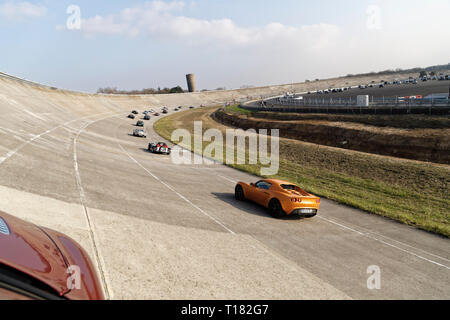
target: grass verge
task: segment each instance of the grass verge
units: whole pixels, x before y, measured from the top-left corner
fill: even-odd
[[[450,170],[448,166],[400,159],[317,145],[289,139],[280,139],[280,169],[277,175],[270,177],[289,180],[301,186],[309,192],[368,212],[393,219],[403,223],[445,236],[450,238],[450,202],[449,193]],[[155,129],[160,135],[169,140],[173,131],[178,128],[188,129],[193,134],[193,121],[203,120],[203,130],[214,128],[224,131],[226,127],[212,120],[210,116],[217,108],[205,108],[175,114],[160,120],[155,124]],[[231,165],[231,167],[259,176],[261,165]],[[184,147],[192,149],[192,144]],[[203,143],[205,148],[209,143]]]

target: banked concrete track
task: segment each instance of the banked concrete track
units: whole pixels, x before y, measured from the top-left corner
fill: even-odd
[[[273,220],[260,208],[248,203],[237,203],[232,196],[236,180],[253,181],[254,177],[220,165],[206,166],[195,165],[183,166],[174,165],[169,157],[148,154],[145,150],[147,142],[161,139],[152,129],[153,120],[146,124],[149,138],[141,140],[130,136],[133,122],[125,118],[132,108],[142,110],[150,106],[209,105],[253,95],[270,94],[282,89],[275,87],[242,91],[162,96],[101,96],[51,89],[0,75],[0,209],[27,220],[68,234],[83,245],[96,263],[108,297],[118,299],[337,299],[450,298],[450,251],[449,240],[324,200],[320,216],[306,220]],[[381,290],[367,289],[367,267],[377,265],[381,270]]]

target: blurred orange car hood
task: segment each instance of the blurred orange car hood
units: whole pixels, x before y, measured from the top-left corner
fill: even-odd
[[[55,290],[62,296],[68,292],[67,285],[67,280],[69,276],[67,272],[68,265],[64,256],[51,238],[42,229],[37,226],[14,217],[0,211],[0,264],[5,265],[24,273],[46,284]]]

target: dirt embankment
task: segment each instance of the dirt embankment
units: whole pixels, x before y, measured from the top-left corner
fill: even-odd
[[[436,129],[402,129],[387,127],[379,127],[353,122],[326,121],[320,120],[292,120],[288,121],[258,118],[230,112],[220,109],[211,115],[215,120],[229,126],[245,129],[280,129],[280,137],[295,139],[318,144],[370,153],[444,164],[450,164],[450,129],[446,128]]]

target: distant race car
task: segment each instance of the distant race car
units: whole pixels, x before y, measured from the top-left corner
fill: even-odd
[[[147,136],[147,135],[143,129],[137,129],[133,131],[133,136],[137,137],[146,138]]]
[[[160,116],[160,114],[159,113],[155,113],[154,116]]]
[[[144,120],[150,120],[151,118],[151,116],[147,114],[144,116]]]
[[[164,114],[168,114],[168,110],[163,110],[162,113]]]
[[[32,224],[0,211],[0,300],[101,300],[105,299],[96,269],[88,254],[79,244],[69,237],[59,232]]]
[[[140,122],[139,120],[136,124],[136,126],[140,127],[144,127],[144,122],[140,120]]]
[[[163,154],[170,155],[171,153],[171,148],[169,148],[167,144],[163,142],[160,142],[156,143],[150,143],[148,146],[148,151],[152,153]]]
[[[249,200],[261,205],[269,210],[269,213],[276,218],[281,218],[288,215],[298,215],[304,217],[313,217],[317,214],[320,204],[320,198],[310,194],[294,184],[287,181],[270,179],[262,180],[255,183],[247,184],[239,181],[235,188],[235,198],[240,201]]]
[[[194,106],[190,106],[189,109],[194,109]]]
[[[135,110],[133,110],[132,113],[135,114],[140,114]]]
[[[129,116],[128,114],[128,118],[133,119],[135,119],[135,115],[134,114],[130,114]]]

